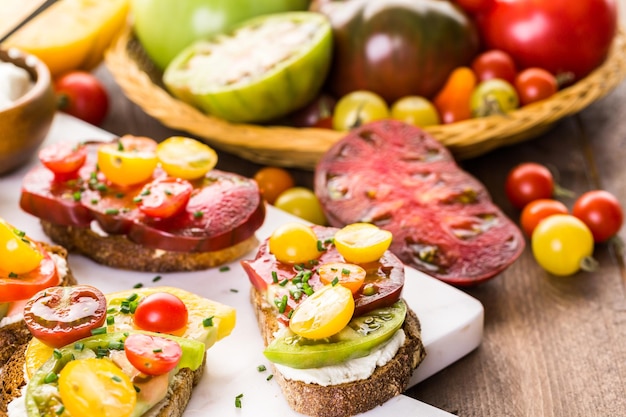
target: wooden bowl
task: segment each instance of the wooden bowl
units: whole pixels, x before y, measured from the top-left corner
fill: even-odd
[[[21,166],[33,156],[45,138],[51,125],[57,106],[50,73],[48,67],[36,57],[14,48],[4,49],[0,47],[0,61],[12,63],[24,69],[29,73],[33,83],[32,87],[24,94],[16,99],[11,106],[0,110],[0,175],[7,173]]]

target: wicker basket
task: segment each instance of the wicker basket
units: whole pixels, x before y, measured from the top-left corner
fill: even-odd
[[[161,81],[161,73],[151,62],[134,36],[130,28],[126,28],[114,42],[105,55],[105,63],[124,93],[147,113],[172,129],[185,131],[205,141],[211,146],[260,164],[309,169],[314,169],[316,163],[326,150],[345,133],[325,129],[276,126],[263,126],[248,124],[234,124],[206,114],[168,94]],[[561,90],[549,99],[529,105],[507,114],[478,118],[446,125],[431,126],[425,129],[450,149],[458,159],[464,159],[480,155],[501,146],[512,144],[538,136],[554,125],[559,119],[577,112],[608,93],[618,85],[626,75],[626,32],[620,28],[606,62],[585,78],[570,87]]]

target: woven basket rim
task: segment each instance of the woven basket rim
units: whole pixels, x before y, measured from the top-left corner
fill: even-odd
[[[126,96],[146,112],[169,128],[188,132],[218,149],[237,155],[256,163],[313,170],[319,158],[346,133],[317,128],[298,128],[286,126],[266,126],[232,123],[204,113],[169,94],[160,80],[161,72],[149,60],[135,37],[131,26],[127,25],[105,53],[105,64]],[[457,159],[465,159],[481,155],[499,147],[513,144],[536,137],[546,131],[562,118],[576,113],[612,91],[626,76],[626,30],[620,26],[609,53],[604,63],[578,82],[559,91],[550,98],[525,106],[503,115],[495,115],[448,124],[429,126],[424,129],[451,150]]]

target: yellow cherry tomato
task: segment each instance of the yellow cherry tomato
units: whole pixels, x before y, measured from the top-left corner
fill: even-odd
[[[354,299],[351,291],[346,287],[339,285],[326,285],[304,300],[294,311],[291,317],[289,326],[292,331],[300,336],[311,339],[319,339],[329,337],[341,331],[350,321],[354,312],[355,306]]]
[[[0,261],[1,259],[0,268],[10,273],[21,274],[29,272],[33,270],[39,266],[43,258],[42,254],[32,242],[26,238],[24,233],[20,231],[2,219],[0,219]]]
[[[156,152],[158,159],[163,169],[171,176],[188,180],[198,179],[214,168],[217,163],[218,159],[217,153],[207,145],[189,137],[173,136],[158,144]]]
[[[315,224],[321,225],[325,225],[327,221],[321,205],[316,195],[311,189],[304,187],[296,186],[285,190],[278,195],[273,204],[277,208]]]
[[[416,126],[423,127],[440,124],[441,122],[438,111],[432,102],[425,98],[420,96],[406,96],[393,103],[391,107],[391,117]]]
[[[300,223],[291,222],[278,227],[271,235],[268,242],[270,253],[274,254],[278,261],[293,264],[305,263],[318,258],[322,254],[318,249],[319,241],[311,227]]]
[[[366,275],[365,269],[358,265],[350,263],[334,262],[319,265],[318,272],[321,282],[325,284],[331,284],[336,281],[339,284],[349,289],[355,295],[363,285]]]
[[[588,227],[580,220],[572,215],[566,214],[554,214],[540,221],[533,231],[531,241],[533,255],[541,267],[552,274],[560,276],[570,276],[585,266],[586,261],[593,265],[592,255],[594,247],[593,235]]]
[[[137,396],[132,382],[121,370],[108,359],[89,358],[71,361],[60,371],[58,382],[59,391],[63,404],[71,416],[107,417],[127,417],[132,415],[137,400]]]
[[[125,135],[116,142],[104,144],[99,146],[97,155],[99,168],[104,174],[108,180],[117,185],[126,186],[138,184],[146,181],[151,178],[158,162],[156,152],[157,142],[150,138],[129,135]]]
[[[337,249],[346,261],[358,264],[372,262],[379,260],[390,245],[392,240],[392,236],[391,232],[379,228],[373,224],[365,223],[355,223],[346,226],[338,231],[334,237],[334,242]]]

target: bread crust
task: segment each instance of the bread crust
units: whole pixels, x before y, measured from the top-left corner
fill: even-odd
[[[352,416],[370,410],[405,391],[411,376],[426,354],[421,338],[421,330],[419,321],[415,313],[409,307],[403,328],[406,338],[404,343],[392,360],[382,367],[378,367],[368,379],[330,386],[324,386],[285,379],[272,364],[273,374],[290,406],[297,412],[316,417],[339,417]],[[269,344],[275,332],[280,328],[272,307],[264,299],[263,294],[251,287],[251,300],[265,344]]]
[[[230,247],[217,251],[193,253],[158,250],[148,248],[130,241],[125,235],[113,235],[103,236],[98,234],[89,228],[57,225],[43,220],[41,222],[44,233],[55,242],[65,247],[68,251],[78,253],[88,257],[96,262],[113,268],[151,272],[170,272],[203,270],[221,265],[232,261],[242,256],[255,248],[258,244],[257,238],[253,235],[249,238]]]

